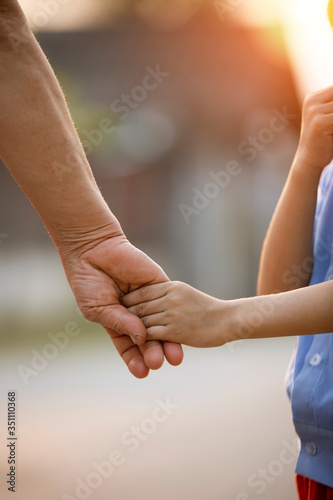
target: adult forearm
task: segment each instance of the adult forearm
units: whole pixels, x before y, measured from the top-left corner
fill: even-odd
[[[327,333],[333,331],[333,310],[332,306],[333,296],[333,280],[315,285],[283,293],[236,300],[225,303],[228,307],[228,317],[223,311],[224,321],[228,322],[226,330],[228,337],[226,341],[251,338],[265,338]],[[221,332],[221,338],[225,335]]]
[[[258,279],[258,295],[281,292],[301,287],[306,286],[311,275],[313,254],[312,244],[318,185],[320,177],[320,170],[305,169],[300,158],[296,157],[284,189],[273,217],[264,242],[260,263]]]
[[[121,232],[120,226],[105,203],[97,186],[76,131],[59,84],[50,65],[35,38],[29,29],[24,15],[16,1],[6,1],[1,5],[0,42],[0,73],[1,87],[0,102],[1,116],[0,155],[9,170],[33,204],[43,220],[57,246],[75,245],[79,247],[91,238],[89,232],[98,231],[102,240],[104,234],[109,236]]]
[[[173,343],[147,342],[143,343],[146,333],[143,323],[128,312],[118,301],[123,294],[149,283],[158,283],[169,280],[160,267],[127,241],[118,222],[104,201],[95,181],[74,126],[61,89],[51,67],[34,37],[16,0],[1,0],[0,5],[0,156],[16,180],[41,216],[59,251],[68,280],[80,309],[87,319],[101,324],[111,337],[118,351],[134,375],[140,378],[147,376],[150,368],[157,369],[163,364],[164,355],[174,366],[182,361],[182,347]],[[130,337],[135,338],[140,347],[134,344]]]

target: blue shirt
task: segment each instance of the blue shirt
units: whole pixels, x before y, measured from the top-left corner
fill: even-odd
[[[310,335],[298,337],[293,357],[288,370],[286,381],[288,395],[291,401],[293,418],[296,431],[301,441],[301,448],[296,467],[297,473],[333,488],[333,333],[328,334]],[[333,279],[333,161],[323,172],[319,187],[314,232],[314,266],[309,286]]]

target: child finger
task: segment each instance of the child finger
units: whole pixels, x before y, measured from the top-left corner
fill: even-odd
[[[147,328],[145,329],[150,328],[154,326],[165,326],[166,324],[165,316],[162,312],[158,314],[154,314],[147,316],[141,318],[141,320],[145,326]]]
[[[318,106],[318,111],[320,111],[323,113],[321,114],[330,115],[333,113],[333,101],[329,101],[328,103],[324,103]]]
[[[161,326],[153,326],[148,328],[147,333],[147,339],[152,340],[161,340],[163,341],[168,340],[166,341],[173,340],[173,341],[176,339],[170,339],[169,336],[169,330],[167,326],[163,326],[159,325]]]
[[[130,307],[143,302],[147,302],[161,297],[165,295],[170,285],[169,281],[164,283],[156,284],[145,286],[134,291],[124,296],[121,300],[122,304],[126,307]]]
[[[315,97],[319,100],[324,103],[333,100],[333,86],[328,86],[328,87],[312,93],[311,95]]]
[[[134,314],[140,318],[150,315],[154,314],[161,313],[166,309],[166,307],[164,299],[157,299],[149,302],[145,302],[129,307],[128,310],[130,313]]]

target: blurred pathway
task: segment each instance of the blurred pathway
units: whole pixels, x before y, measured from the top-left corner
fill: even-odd
[[[283,378],[292,348],[292,340],[249,341],[243,344],[234,344],[232,353],[227,346],[221,349],[201,351],[187,348],[183,365],[177,368],[166,366],[143,381],[132,379],[116,355],[108,339],[101,345],[81,343],[78,337],[75,346],[63,351],[54,359],[25,387],[17,372],[17,366],[29,360],[28,353],[22,351],[2,352],[0,362],[1,434],[1,499],[13,498],[5,491],[3,478],[6,471],[4,436],[6,431],[5,410],[6,391],[16,389],[18,393],[18,490],[15,500],[72,500],[76,498],[90,498],[94,500],[130,500],[140,498],[148,500],[251,500],[259,498],[263,500],[295,500],[293,471],[296,459],[289,453],[291,464],[282,464],[279,459],[282,449],[294,446],[294,435],[289,407],[283,386]],[[267,469],[271,481],[260,479],[259,468]],[[75,494],[78,478],[91,487],[81,486],[80,497]]]

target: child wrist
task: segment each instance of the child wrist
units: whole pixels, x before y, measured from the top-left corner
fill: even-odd
[[[291,170],[292,175],[298,178],[298,180],[307,179],[311,179],[311,181],[319,183],[320,178],[322,171],[324,167],[323,166],[319,166],[313,163],[306,159],[305,155],[300,152],[298,152],[295,157]]]

